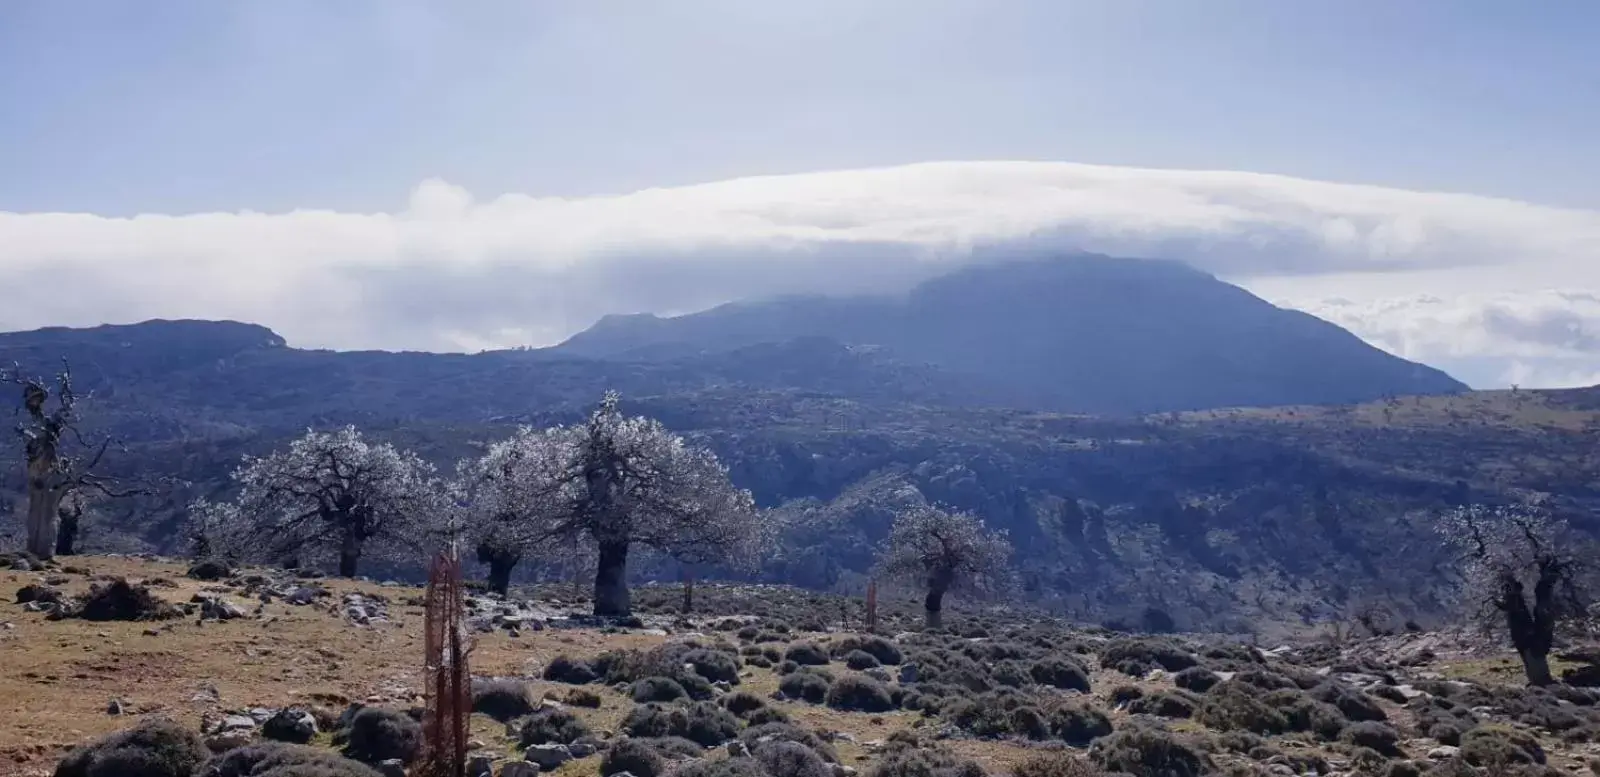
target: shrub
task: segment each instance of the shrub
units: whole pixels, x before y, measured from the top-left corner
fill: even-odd
[[[700,759],[683,764],[672,770],[672,777],[769,777],[759,762],[749,756],[719,760]]]
[[[779,683],[779,689],[786,697],[800,699],[817,705],[825,702],[832,684],[829,677],[818,672],[808,671],[797,671],[782,677]]]
[[[1447,745],[1459,746],[1464,732],[1476,726],[1480,721],[1469,709],[1439,696],[1416,698],[1407,704],[1407,708],[1412,714],[1418,734],[1427,736]]]
[[[1124,729],[1096,741],[1090,751],[1090,758],[1104,769],[1111,772],[1126,772],[1137,777],[1198,777],[1206,771],[1207,763],[1203,755],[1178,740],[1168,732],[1147,727],[1137,726]]]
[[[859,671],[874,668],[881,666],[881,662],[871,654],[861,650],[854,650],[844,656],[845,663],[848,668]]]
[[[744,691],[740,691],[725,695],[719,701],[723,707],[736,716],[745,717],[750,713],[767,707],[766,702],[757,695]]]
[[[563,703],[576,707],[597,709],[602,706],[602,697],[594,691],[582,688],[572,688],[567,691],[563,698]]]
[[[764,742],[775,741],[794,742],[805,746],[815,751],[828,762],[835,763],[839,760],[834,748],[820,738],[816,734],[786,722],[769,722],[750,726],[740,736],[741,741],[753,750]]]
[[[1012,688],[1020,688],[1031,683],[1030,666],[1015,660],[1003,660],[993,666],[991,670],[991,678],[997,685]]]
[[[664,777],[668,769],[668,761],[651,744],[635,739],[624,739],[613,744],[606,752],[601,761],[600,774],[604,777],[625,773],[631,774],[635,777]]]
[[[1339,740],[1359,747],[1369,748],[1385,756],[1392,758],[1405,757],[1399,746],[1400,735],[1396,730],[1386,724],[1369,721],[1355,722],[1344,728],[1339,735]]]
[[[1315,700],[1302,690],[1281,690],[1268,693],[1264,698],[1264,702],[1283,715],[1292,731],[1311,732],[1326,740],[1335,740],[1350,721],[1334,706]]]
[[[680,737],[706,747],[716,746],[738,736],[740,721],[726,710],[712,702],[696,702],[686,707],[668,706],[657,703],[650,703],[636,706],[622,722],[622,729],[632,737]]]
[[[689,652],[682,657],[682,663],[691,666],[696,673],[712,682],[720,681],[735,685],[740,684],[739,663],[735,657],[725,652],[707,649],[697,649]]]
[[[1245,731],[1262,735],[1280,734],[1291,730],[1289,722],[1285,715],[1263,701],[1261,691],[1257,688],[1235,681],[1226,681],[1215,686],[1203,696],[1197,715],[1198,721],[1217,731]]]
[[[1205,668],[1196,666],[1180,671],[1174,678],[1175,684],[1180,688],[1197,693],[1205,693],[1221,681],[1220,676]]]
[[[1037,707],[1029,706],[1023,706],[1012,710],[1009,716],[1009,728],[1013,733],[1032,740],[1042,740],[1050,738],[1050,732],[1049,721]]]
[[[417,755],[421,742],[421,727],[412,717],[398,710],[375,707],[365,707],[355,714],[345,735],[345,756],[368,763],[378,763],[385,760],[396,759],[408,763]]]
[[[157,596],[145,585],[133,585],[120,577],[106,583],[95,583],[74,613],[77,617],[92,621],[140,621],[170,619],[183,616],[181,610]]]
[[[226,560],[214,559],[206,559],[197,562],[188,568],[186,575],[190,578],[203,581],[214,581],[229,577],[234,572]]]
[[[829,664],[830,660],[826,652],[818,644],[811,642],[800,642],[790,644],[783,654],[784,661],[790,661],[802,666],[819,666]]]
[[[1325,682],[1310,690],[1309,694],[1317,700],[1335,706],[1347,719],[1358,722],[1381,722],[1387,720],[1387,716],[1379,706],[1367,695],[1341,683]]]
[[[54,774],[60,777],[189,777],[206,759],[208,752],[198,733],[164,717],[144,721],[133,728],[111,734],[86,746],[74,749],[57,766]]]
[[[747,715],[743,716],[749,726],[755,727],[771,723],[782,723],[787,724],[792,722],[786,712],[776,707],[767,706],[754,710]]]
[[[886,712],[895,708],[888,691],[882,684],[875,680],[864,676],[846,676],[833,683],[826,692],[825,700],[827,705],[835,709],[868,712]]]
[[[1101,777],[1102,771],[1080,756],[1060,751],[1037,753],[1026,758],[1012,769],[1013,777]]]
[[[565,655],[558,655],[547,665],[542,674],[543,680],[578,685],[593,683],[600,678],[593,665],[588,662],[574,659]]]
[[[584,722],[571,712],[557,707],[545,707],[536,711],[524,721],[520,730],[519,742],[522,747],[543,744],[569,744],[590,734],[590,730]]]
[[[1095,740],[1112,734],[1114,729],[1110,719],[1101,711],[1082,703],[1068,703],[1051,711],[1048,717],[1048,722],[1051,733],[1057,738],[1069,745],[1080,748],[1087,747]]]
[[[824,760],[814,750],[799,743],[788,741],[773,741],[758,745],[753,752],[754,758],[758,761],[768,777],[832,777],[832,770]]]
[[[1201,700],[1198,696],[1180,689],[1162,690],[1132,702],[1127,709],[1134,714],[1148,714],[1166,718],[1186,719],[1193,716]]]
[[[882,637],[874,636],[850,635],[832,643],[831,648],[835,656],[847,656],[853,652],[859,651],[869,654],[881,664],[888,665],[899,665],[903,660],[903,654],[894,643]]]
[[[1516,764],[1534,764],[1541,765],[1546,762],[1546,755],[1536,739],[1526,732],[1503,725],[1482,725],[1468,731],[1462,736],[1460,756],[1470,765],[1486,767],[1504,767]]]
[[[648,677],[636,681],[630,686],[629,693],[633,701],[637,703],[660,702],[670,702],[689,697],[681,684],[672,679],[664,677]]]
[[[371,767],[320,748],[301,745],[271,742],[238,748],[213,757],[195,770],[194,777],[379,777],[379,773]]]
[[[1102,665],[1134,677],[1142,677],[1158,667],[1175,673],[1199,664],[1196,658],[1170,641],[1159,639],[1125,638],[1110,642],[1101,653],[1100,658]]]
[[[1120,706],[1130,704],[1144,697],[1144,691],[1137,686],[1131,685],[1121,685],[1112,689],[1109,699],[1115,705]]]
[[[925,747],[900,747],[891,752],[868,773],[868,777],[987,777],[981,767],[971,760],[959,758],[947,752]]]
[[[261,725],[261,734],[265,739],[295,744],[306,744],[314,737],[318,729],[313,714],[302,708],[286,708],[277,711]],[[309,715],[311,725],[304,725]]]
[[[1253,670],[1238,673],[1234,676],[1233,681],[1258,688],[1265,691],[1298,689],[1298,685],[1295,681],[1280,673],[1261,670]]]
[[[1086,693],[1090,692],[1091,687],[1087,672],[1083,666],[1074,659],[1063,656],[1048,656],[1033,663],[1028,672],[1035,683],[1065,690],[1075,690]]]
[[[530,714],[537,708],[532,689],[526,683],[513,680],[495,680],[474,684],[472,691],[472,712],[487,715],[502,723]]]

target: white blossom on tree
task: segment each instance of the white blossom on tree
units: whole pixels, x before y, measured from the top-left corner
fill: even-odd
[[[1450,549],[1455,552],[1462,608],[1486,627],[1505,629],[1522,661],[1530,685],[1548,685],[1553,683],[1548,657],[1560,629],[1584,625],[1591,591],[1590,562],[1596,550],[1593,544],[1576,536],[1565,523],[1536,506],[1491,507],[1478,505],[1457,508],[1443,516],[1436,527]]]
[[[1003,531],[989,531],[981,519],[970,513],[946,510],[933,505],[916,505],[905,508],[896,514],[892,528],[880,552],[877,575],[921,586],[925,591],[925,621],[930,629],[942,625],[943,598],[947,593],[964,591],[995,593],[1007,587],[1010,576],[1008,566],[1012,549]]]
[[[491,444],[482,456],[459,462],[451,490],[466,542],[475,551],[478,561],[489,567],[489,587],[503,596],[507,593],[512,572],[519,563],[529,556],[554,556],[567,552],[548,543],[531,542],[529,528],[547,523],[571,502],[572,490],[565,486],[568,448],[562,436],[522,426],[510,438]]]
[[[429,522],[444,515],[443,491],[430,464],[389,444],[368,443],[353,425],[333,432],[309,431],[286,449],[263,457],[248,457],[232,475],[240,491],[233,503],[198,502],[191,507],[191,539],[236,558],[268,562],[322,563],[336,559],[340,576],[353,577],[361,560],[376,555],[398,560],[416,560],[431,538]]]
[[[550,458],[529,470],[535,473],[521,493],[523,498],[542,503],[549,498],[555,509],[531,511],[517,533],[521,542],[556,549],[582,542],[592,545],[596,555],[594,610],[597,615],[622,615],[632,611],[626,576],[629,552],[637,545],[688,563],[719,563],[737,567],[753,564],[766,538],[749,492],[732,486],[726,469],[709,449],[691,445],[653,419],[623,416],[618,407],[619,397],[612,391],[584,424],[546,430],[532,450]]]

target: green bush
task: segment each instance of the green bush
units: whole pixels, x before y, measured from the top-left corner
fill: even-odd
[[[1136,777],[1199,777],[1207,771],[1208,762],[1203,754],[1180,741],[1169,732],[1142,726],[1135,726],[1118,731],[1096,741],[1090,750],[1090,758],[1105,770],[1111,772],[1125,772]]]
[[[753,749],[753,756],[758,761],[768,777],[832,777],[832,769],[816,751],[799,743],[788,741],[774,741],[760,744]]]
[[[874,636],[852,635],[834,641],[830,646],[834,656],[848,656],[851,652],[860,651],[869,654],[881,664],[888,665],[899,665],[903,660],[902,652],[894,643],[882,637]]]
[[[367,763],[378,763],[385,760],[398,759],[409,764],[419,752],[422,736],[420,724],[408,714],[398,710],[375,707],[365,707],[355,714],[345,735],[345,753],[347,757]]]
[[[536,704],[532,689],[526,683],[513,680],[495,680],[484,682],[474,682],[472,690],[472,712],[487,715],[503,723],[533,713]]]
[[[828,654],[820,646],[813,642],[799,642],[790,644],[783,654],[784,661],[791,661],[802,666],[818,666],[827,665],[830,661]]]
[[[896,708],[887,689],[880,682],[864,676],[845,676],[834,682],[826,692],[825,701],[829,707],[841,710],[867,712],[886,712]]]
[[[881,662],[871,654],[861,650],[854,650],[844,656],[845,663],[848,668],[859,671],[874,668],[881,666]]]
[[[565,655],[558,655],[547,665],[542,674],[543,680],[578,685],[589,684],[601,678],[590,662],[578,660]]]
[[[1130,703],[1128,707],[1129,712],[1137,714],[1146,714],[1164,718],[1185,719],[1193,717],[1200,702],[1200,698],[1190,692],[1179,689],[1161,690]]]
[[[1087,747],[1096,740],[1112,734],[1114,729],[1111,720],[1102,712],[1084,703],[1072,702],[1056,708],[1048,714],[1048,722],[1051,733],[1057,738],[1069,745],[1080,748]]]
[[[574,714],[564,709],[556,707],[544,707],[534,712],[521,726],[519,743],[523,747],[542,744],[569,744],[591,733],[586,724]]]
[[[1175,675],[1174,680],[1177,687],[1196,693],[1204,693],[1221,682],[1221,678],[1215,673],[1203,667],[1196,666],[1183,670]]]
[[[156,718],[144,721],[132,728],[111,734],[88,745],[74,749],[57,766],[54,774],[60,777],[189,777],[206,759],[208,752],[198,733],[169,719]]]
[[[637,703],[662,702],[670,702],[688,698],[688,694],[680,683],[670,678],[657,676],[644,678],[636,681],[629,687],[629,694],[632,700]]]
[[[1134,677],[1142,677],[1158,667],[1174,673],[1198,665],[1198,661],[1193,655],[1170,640],[1142,638],[1123,638],[1109,643],[1102,651],[1100,657],[1102,665]]]
[[[212,757],[194,772],[194,777],[379,777],[380,773],[369,766],[318,747],[277,742],[268,742],[234,749]]]
[[[664,777],[669,769],[669,762],[650,744],[637,739],[624,739],[613,744],[601,759],[600,774],[604,777],[627,773],[637,777]]]
[[[1468,731],[1462,736],[1460,756],[1471,765],[1483,767],[1504,767],[1516,764],[1543,765],[1546,761],[1546,755],[1536,739],[1529,733],[1507,726],[1490,724],[1479,726]]]
[[[1091,686],[1087,671],[1076,659],[1063,655],[1053,655],[1035,661],[1029,669],[1029,673],[1034,682],[1043,685],[1065,690],[1074,690],[1086,693],[1091,692]]]
[[[1355,722],[1344,728],[1339,737],[1340,741],[1359,747],[1369,748],[1389,758],[1405,757],[1399,746],[1400,735],[1396,730],[1386,724],[1370,721]]]
[[[812,671],[798,671],[784,676],[779,683],[779,689],[786,697],[805,700],[810,703],[819,704],[825,703],[832,684],[831,677],[820,672]]]
[[[1102,777],[1104,773],[1096,766],[1079,756],[1061,751],[1047,751],[1032,754],[1012,768],[1013,777]]]

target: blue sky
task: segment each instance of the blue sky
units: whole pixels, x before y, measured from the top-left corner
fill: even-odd
[[[276,0],[0,1],[0,285],[20,284],[44,266],[75,279],[77,295],[28,297],[0,311],[0,329],[180,316],[243,318],[276,327],[297,345],[458,350],[556,341],[609,312],[681,312],[762,293],[882,291],[963,260],[972,242],[1057,239],[1063,246],[1185,259],[1275,301],[1326,316],[1390,351],[1448,368],[1475,386],[1600,383],[1600,18],[1593,0],[808,0],[538,1]]]
[[[418,181],[437,176],[477,193],[600,194],[745,176],[952,159],[1026,159],[1279,173],[1310,178],[1495,195],[1555,205],[1600,208],[1600,54],[1600,4],[1587,0],[1338,0],[920,0],[472,2],[275,0],[271,2],[12,0],[0,8],[0,211],[83,210],[107,214],[322,207],[367,211],[395,207]]]

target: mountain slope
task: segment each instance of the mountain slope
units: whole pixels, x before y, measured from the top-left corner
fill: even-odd
[[[1339,327],[1300,312],[1277,308],[1241,289],[1179,263],[1082,255],[969,267],[922,284],[903,297],[835,299],[803,296],[732,304],[681,317],[611,316],[551,350],[556,353],[622,361],[674,358],[802,337],[824,336],[846,344],[882,346],[902,360],[931,364],[985,386],[991,399],[1010,405],[1081,412],[1126,414],[1234,406],[1352,403],[1396,395],[1456,393],[1467,388],[1438,370],[1400,359],[1373,347]]]

